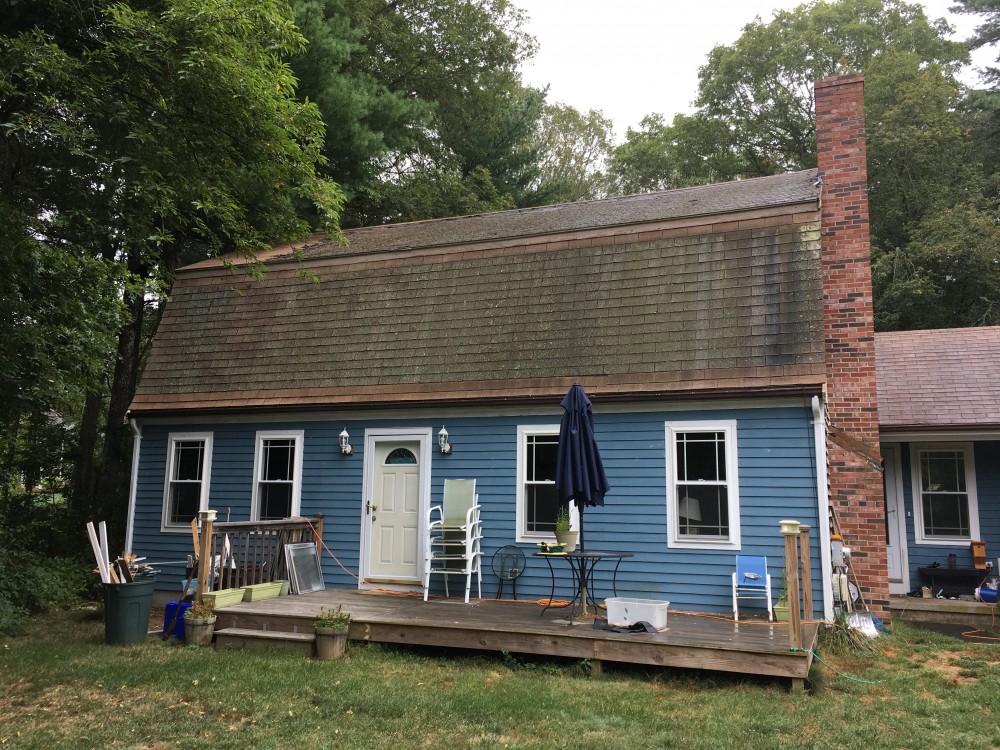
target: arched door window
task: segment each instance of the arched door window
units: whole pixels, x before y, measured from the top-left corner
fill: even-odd
[[[409,449],[400,447],[393,450],[388,454],[385,460],[385,465],[404,464],[418,464],[417,459],[414,453]]]

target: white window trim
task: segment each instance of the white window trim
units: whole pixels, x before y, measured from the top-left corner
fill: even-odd
[[[251,520],[259,521],[259,474],[261,470],[263,458],[263,441],[269,439],[291,439],[295,441],[293,481],[290,517],[300,516],[302,476],[304,445],[304,430],[285,430],[283,431],[260,431],[256,432],[254,466],[253,470],[252,485]]]
[[[199,504],[199,511],[208,510],[212,462],[213,432],[184,432],[182,433],[172,433],[168,435],[161,520],[161,532],[168,533],[179,533],[190,532],[190,523],[173,523],[169,522],[170,512],[170,485],[174,468],[175,446],[176,442],[199,440],[204,441],[203,474],[201,481],[201,492]]]
[[[913,507],[914,527],[914,542],[919,545],[934,546],[945,546],[966,545],[971,541],[980,539],[980,532],[977,490],[975,478],[974,452],[972,443],[913,443],[910,448],[911,478],[911,499]],[[925,536],[922,501],[922,490],[920,460],[920,451],[937,450],[964,453],[966,481],[969,509],[970,535],[966,537],[957,536],[949,537],[936,536],[932,537]]]
[[[737,420],[714,420],[710,421],[678,421],[665,423],[666,493],[666,504],[668,537],[667,548],[709,550],[741,550],[741,540],[737,437]],[[676,444],[676,434],[687,432],[724,432],[726,441],[726,468],[730,529],[729,538],[724,540],[701,536],[696,541],[687,537],[681,538],[677,514],[673,510],[676,506],[674,495]]]
[[[527,468],[527,435],[534,435],[559,436],[560,424],[550,425],[517,425],[516,500],[516,542],[523,543],[554,542],[555,538],[554,533],[527,532],[527,513],[525,488]],[[570,520],[571,530],[577,530],[579,526],[579,512],[575,505],[571,503],[570,512]]]

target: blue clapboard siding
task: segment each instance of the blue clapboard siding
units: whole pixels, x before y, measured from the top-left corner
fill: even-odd
[[[1000,557],[1000,441],[979,441],[974,443],[974,457],[981,541],[985,541],[988,559]],[[911,588],[917,589],[924,583],[917,569],[936,562],[947,567],[949,554],[955,553],[959,567],[971,567],[973,562],[970,543],[954,545],[928,545],[915,543],[914,493],[911,454],[911,444],[903,443],[900,447],[902,482],[906,515],[908,564]]]
[[[632,550],[636,556],[622,563],[618,576],[618,595],[671,600],[674,609],[725,611],[731,610],[731,578],[736,552],[667,549],[665,421],[736,420],[743,553],[767,555],[777,589],[783,566],[783,543],[777,521],[792,517],[817,528],[815,451],[810,410],[804,406],[734,409],[721,407],[706,411],[595,413],[595,428],[612,488],[604,507],[585,510],[587,548]],[[210,431],[214,432],[211,503],[222,519],[243,520],[249,517],[255,432],[262,429],[305,429],[301,513],[326,513],[325,541],[349,574],[328,556],[324,556],[324,574],[329,586],[355,587],[358,573],[365,429],[431,427],[435,436],[443,421],[450,433],[455,453],[444,457],[434,448],[432,463],[432,501],[440,498],[445,478],[475,478],[483,510],[484,596],[495,596],[497,583],[489,566],[493,553],[501,546],[515,542],[517,425],[558,424],[560,414],[518,417],[477,414],[471,409],[466,416],[400,420],[255,422],[174,426],[153,423],[144,427],[137,492],[133,547],[138,553],[161,559],[177,559],[190,551],[190,535],[159,533],[168,432],[175,431]],[[518,582],[518,598],[535,599],[550,596],[550,578],[545,560],[531,556],[535,545],[521,545],[529,559],[526,572]],[[814,601],[822,602],[818,545],[813,536]],[[344,427],[351,433],[356,453],[348,458],[339,454],[338,435]],[[598,568],[599,589],[606,583],[608,570]],[[559,599],[569,595],[565,585],[555,591]],[[177,576],[164,575],[168,588]]]

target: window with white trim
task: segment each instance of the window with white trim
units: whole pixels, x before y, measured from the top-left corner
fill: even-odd
[[[262,431],[257,433],[254,473],[253,504],[252,520],[277,520],[299,515],[301,494],[302,459],[304,435],[303,431],[278,432],[274,431]]]
[[[555,523],[558,505],[555,483],[559,425],[518,425],[517,483],[516,504],[517,542],[554,541]],[[577,510],[571,507],[570,518],[572,528],[577,528]]]
[[[668,547],[740,549],[740,514],[737,467],[736,421],[719,421],[665,422],[666,439]]]
[[[934,544],[966,543],[979,538],[979,523],[972,444],[913,445],[911,452],[914,494],[915,538],[917,543]]]
[[[168,437],[168,448],[161,530],[187,530],[199,511],[207,509],[208,505],[213,437],[212,433],[171,433]]]

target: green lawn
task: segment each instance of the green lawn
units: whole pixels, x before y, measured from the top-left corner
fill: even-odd
[[[424,748],[557,748],[619,750],[634,748],[1000,748],[1000,645],[971,645],[901,625],[881,640],[884,656],[825,659],[841,671],[878,684],[854,683],[817,666],[810,692],[790,693],[785,684],[717,674],[606,666],[604,676],[591,678],[586,664],[463,652],[395,649],[353,642],[344,661],[318,662],[289,653],[202,650],[152,638],[141,646],[105,647],[99,613],[78,610],[34,621],[27,636],[0,641],[0,748],[253,748],[374,748],[392,750]]]

